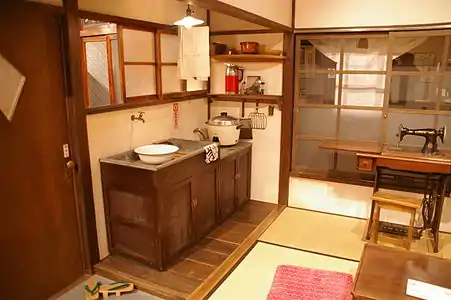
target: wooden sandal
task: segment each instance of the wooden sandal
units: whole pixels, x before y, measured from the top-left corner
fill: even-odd
[[[133,283],[119,282],[113,282],[113,283],[106,285],[101,285],[99,289],[100,289],[100,292],[104,298],[106,298],[111,294],[116,294],[116,296],[121,296],[121,293],[124,293],[133,291],[134,287]]]
[[[99,298],[99,290],[101,285],[99,284],[101,283],[96,280],[91,279],[87,281],[84,288],[85,299],[88,300],[94,300]]]

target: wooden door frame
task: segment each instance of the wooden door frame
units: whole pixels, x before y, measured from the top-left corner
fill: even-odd
[[[82,63],[82,55],[80,39],[80,22],[78,4],[78,0],[63,0],[63,22],[62,26],[63,54],[65,74],[67,115],[69,131],[69,137],[71,149],[71,156],[76,165],[76,169],[74,173],[74,190],[78,223],[79,227],[79,236],[82,249],[83,268],[85,273],[92,274],[94,271],[93,267],[100,259],[99,254],[93,192],[92,186],[90,158],[87,131],[86,110],[84,102],[84,97]]]

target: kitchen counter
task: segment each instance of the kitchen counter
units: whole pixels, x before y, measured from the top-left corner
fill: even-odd
[[[199,141],[171,138],[158,141],[152,144],[171,144],[179,147],[180,149],[175,155],[174,159],[165,163],[158,165],[146,164],[141,161],[136,153],[132,150],[105,158],[100,159],[101,162],[114,164],[155,171],[162,169],[189,158],[195,156],[204,151],[203,147],[212,143],[209,141]],[[220,159],[223,159],[251,146],[252,140],[240,140],[235,146],[220,147]]]

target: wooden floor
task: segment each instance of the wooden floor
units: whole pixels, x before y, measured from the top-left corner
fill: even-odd
[[[95,266],[96,273],[115,280],[127,281],[135,283],[138,289],[142,290],[165,299],[185,299],[199,287],[211,273],[217,269],[244,241],[277,207],[278,205],[251,200],[238,211],[228,220],[212,232],[195,247],[185,254],[181,260],[164,272],[157,271],[147,266],[126,258],[115,256],[108,257]]]

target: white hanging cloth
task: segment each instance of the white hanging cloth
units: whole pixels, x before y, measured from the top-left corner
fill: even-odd
[[[182,27],[179,28],[180,44],[179,58],[177,63],[178,69],[178,77],[182,79],[190,79],[194,78],[203,81],[207,81],[210,76],[210,54],[209,31],[209,26],[200,26],[198,27],[193,27],[189,29]]]

